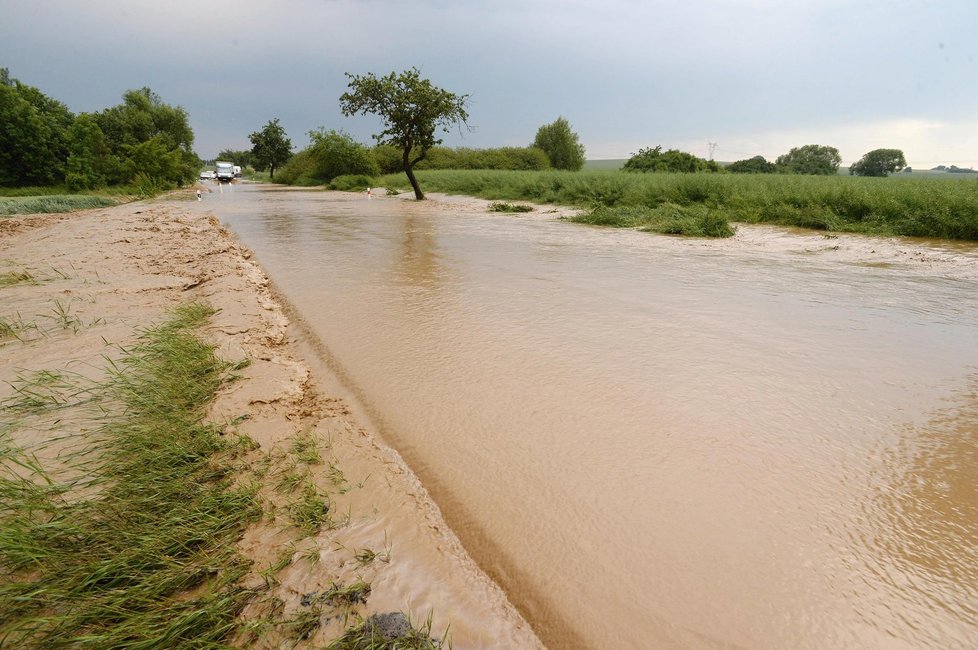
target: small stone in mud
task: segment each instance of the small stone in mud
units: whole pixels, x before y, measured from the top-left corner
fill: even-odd
[[[388,612],[390,613],[374,614],[368,618],[365,624],[366,630],[373,636],[381,636],[385,641],[389,641],[408,636],[412,633],[412,628],[406,616],[400,612]]]

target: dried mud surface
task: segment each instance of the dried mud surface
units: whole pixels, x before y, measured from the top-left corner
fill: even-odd
[[[538,648],[542,644],[502,591],[471,561],[423,487],[399,456],[360,424],[343,399],[327,394],[332,381],[301,359],[287,317],[271,289],[266,274],[213,216],[186,209],[190,191],[155,200],[77,213],[0,218],[0,273],[28,273],[35,281],[0,288],[0,316],[23,325],[19,337],[0,340],[0,399],[8,398],[19,375],[51,368],[99,380],[106,360],[134,342],[141,329],[164,321],[168,309],[193,301],[205,302],[219,309],[204,332],[225,360],[250,360],[238,379],[223,388],[213,403],[211,418],[231,431],[249,436],[258,445],[246,460],[261,481],[267,515],[246,531],[238,546],[254,567],[246,582],[264,591],[241,614],[250,622],[319,620],[305,638],[296,638],[295,625],[254,625],[234,641],[243,647],[321,647],[340,634],[345,623],[377,613],[403,611],[418,625],[431,616],[432,636],[441,637],[447,629],[455,648]],[[307,535],[290,523],[288,477],[298,473],[330,495],[331,524]],[[45,444],[50,430],[19,434],[18,444],[43,447],[41,461],[57,463],[58,445]],[[369,591],[337,603],[330,589],[359,582],[369,583]],[[320,460],[301,461],[294,443],[300,438],[317,440]]]

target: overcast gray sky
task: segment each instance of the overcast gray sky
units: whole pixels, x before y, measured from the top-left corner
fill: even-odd
[[[319,127],[342,129],[367,143],[378,122],[366,117],[344,118],[337,98],[347,89],[344,72],[384,74],[417,66],[435,85],[470,96],[471,132],[447,135],[445,145],[479,147],[530,144],[538,127],[564,115],[585,144],[588,158],[623,158],[643,147],[659,144],[708,156],[707,142],[717,142],[716,159],[730,161],[759,154],[771,159],[795,146],[813,143],[838,146],[846,165],[879,146],[903,149],[911,165],[978,166],[978,3],[974,0],[371,0],[84,0],[0,0],[0,67],[9,67],[11,75],[66,103],[75,112],[99,110],[119,103],[125,90],[147,86],[189,113],[199,155],[210,159],[222,148],[249,149],[248,134],[278,116],[296,145],[307,143],[306,131]]]

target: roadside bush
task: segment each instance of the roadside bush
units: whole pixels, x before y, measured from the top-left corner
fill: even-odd
[[[308,133],[312,144],[291,157],[279,171],[278,182],[291,185],[305,186],[330,185],[332,180],[340,176],[359,175],[370,177],[378,175],[380,171],[372,151],[342,131],[319,129]]]
[[[278,170],[279,176],[275,182],[290,185],[309,186],[322,185],[324,181],[316,179],[314,175],[314,169],[315,163],[313,159],[311,151],[307,148],[295,154]]]
[[[313,162],[312,175],[326,182],[343,175],[356,175],[377,176],[381,170],[368,148],[356,141],[349,135],[341,131],[320,129],[308,133],[312,143],[308,149]]]
[[[368,188],[375,186],[375,178],[365,175],[341,175],[333,179],[329,184],[329,189],[340,191],[364,191]]]

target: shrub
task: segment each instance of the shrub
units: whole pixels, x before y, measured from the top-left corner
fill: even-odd
[[[638,153],[633,155],[622,167],[622,171],[633,172],[677,172],[681,173],[714,172],[720,171],[719,166],[713,161],[707,161],[688,153],[673,149],[663,152],[661,145],[656,147],[640,149]]]
[[[308,149],[313,162],[312,176],[327,183],[336,177],[344,175],[358,175],[375,176],[379,174],[379,166],[368,148],[354,140],[351,136],[341,131],[320,129],[309,133],[312,143]]]
[[[279,171],[279,176],[276,180],[276,182],[289,185],[299,185],[299,178],[312,179],[314,163],[311,152],[308,148],[293,155]],[[313,182],[309,185],[322,184],[322,182],[317,183]]]
[[[372,187],[376,184],[373,177],[365,175],[343,175],[333,178],[329,185],[329,189],[340,191],[364,191],[368,188]]]
[[[758,155],[751,158],[737,161],[725,167],[725,170],[732,173],[773,173],[777,170],[775,164],[766,160],[763,156]]]

